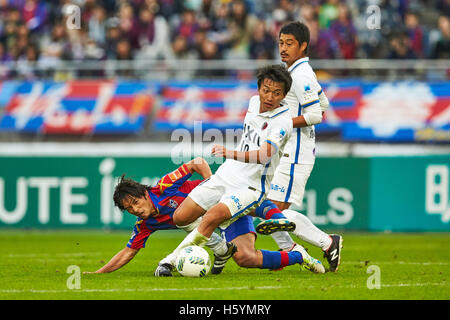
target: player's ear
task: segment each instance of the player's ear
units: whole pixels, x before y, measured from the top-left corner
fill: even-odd
[[[306,42],[302,42],[300,46],[300,50],[305,56],[307,53],[307,49],[308,43]]]

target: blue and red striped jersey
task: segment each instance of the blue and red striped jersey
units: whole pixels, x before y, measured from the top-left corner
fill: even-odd
[[[155,186],[147,189],[148,193],[153,205],[157,211],[158,215],[147,219],[137,218],[131,237],[126,246],[133,249],[144,248],[148,237],[154,232],[158,230],[168,230],[177,228],[172,219],[175,210],[184,200],[188,195],[202,180],[187,181],[192,175],[185,164],[174,171],[164,176],[157,182]]]

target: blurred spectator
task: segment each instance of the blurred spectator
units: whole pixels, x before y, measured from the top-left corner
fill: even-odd
[[[228,28],[228,24],[229,8],[228,4],[221,2],[215,6],[211,20],[211,25],[209,34],[209,38],[217,44],[221,53],[226,49],[230,47],[231,43],[231,33]]]
[[[226,56],[227,59],[245,59],[249,57],[249,47],[250,37],[253,32],[257,19],[255,16],[250,13],[248,13],[245,2],[242,0],[232,0],[231,7],[230,18],[228,27],[231,35],[231,47]]]
[[[114,60],[119,60],[128,61],[133,59],[132,48],[130,42],[125,38],[121,38],[116,44]],[[123,64],[119,66],[119,67],[116,71],[116,75],[120,77],[132,77],[134,74],[133,69]]]
[[[201,43],[199,50],[199,54],[200,62],[210,60],[220,60],[222,57],[219,51],[216,43],[207,39]],[[211,77],[219,77],[225,75],[225,71],[221,69],[199,69],[196,75],[200,77],[210,78]]]
[[[314,20],[317,20],[317,13],[315,9],[311,4],[307,3],[300,7],[299,18],[299,20],[308,25],[310,25],[308,24]]]
[[[408,35],[404,33],[400,33],[393,36],[390,41],[390,52],[388,58],[391,59],[412,59],[416,58],[416,57],[410,47],[409,43],[409,39]]]
[[[116,45],[114,58],[117,60],[132,60],[133,56],[130,43],[127,38],[121,38],[117,43]]]
[[[347,5],[343,4],[339,4],[338,9],[338,14],[337,19],[332,24],[330,30],[333,37],[338,44],[339,54],[338,58],[348,59],[352,59],[356,58],[357,42],[356,30],[352,22],[351,16],[349,11]]]
[[[189,48],[188,41],[183,35],[177,35],[172,43],[171,48],[171,53],[170,60],[174,71],[170,78],[181,79],[191,79],[195,74],[195,73],[196,61],[198,57],[196,53]],[[177,65],[182,64],[186,64],[187,62],[195,64],[189,68],[177,68]]]
[[[12,58],[7,51],[6,51],[4,46],[2,42],[0,42],[0,62],[7,62],[12,60]]]
[[[25,49],[24,55],[19,56],[17,60],[18,62],[16,72],[17,72],[17,76],[23,79],[30,80],[37,80],[40,76],[40,72],[36,68],[36,63],[38,59],[39,53],[37,48],[32,45],[28,45]]]
[[[299,15],[299,9],[296,5],[296,1],[292,0],[278,0],[278,7],[276,8],[280,9],[285,12],[285,21],[292,21],[296,20]]]
[[[435,41],[432,45],[431,58],[436,59],[450,59],[450,17],[443,15],[441,15],[438,20],[438,28]]]
[[[273,38],[267,31],[265,21],[259,20],[256,24],[253,32],[251,37],[250,44],[249,48],[250,58],[255,59],[274,59],[276,44]]]
[[[168,25],[163,16],[155,16],[155,13],[151,10],[145,7],[139,11],[139,19],[134,22],[132,30],[129,34],[131,41],[130,43],[133,49],[139,49],[137,53],[137,59],[165,59],[167,56],[170,49],[170,31]]]
[[[190,47],[193,46],[195,33],[198,29],[199,25],[196,19],[195,13],[193,10],[189,9],[185,9],[182,14],[181,16],[181,20],[179,24],[175,29],[174,31],[174,35],[180,35],[186,38]]]
[[[33,0],[26,0],[21,10],[22,17],[29,30],[37,30],[43,27],[47,20],[47,14],[48,14],[46,5],[43,1]]]
[[[95,41],[100,44],[104,44],[106,40],[106,18],[107,18],[105,9],[101,5],[96,5],[93,9],[92,15],[89,19],[88,23],[89,33],[89,37]]]
[[[320,6],[319,11],[319,23],[321,28],[329,28],[332,23],[338,16],[338,6],[339,0],[327,0],[324,4]]]
[[[61,24],[56,24],[53,28],[50,35],[45,35],[42,39],[40,43],[40,48],[41,54],[38,60],[39,64],[44,68],[52,69],[60,65],[63,60],[68,58],[70,54],[70,45],[67,40],[67,36],[65,27]]]
[[[307,54],[312,59],[331,59],[336,57],[339,49],[338,45],[334,38],[329,30],[320,29],[318,19],[316,18],[309,21],[307,25],[310,31],[310,41]]]
[[[439,13],[448,17],[450,17],[450,0],[438,0],[435,2],[435,6]]]
[[[121,29],[119,27],[119,20],[115,18],[110,18],[106,23],[106,34],[105,47],[107,58],[111,58],[112,59],[115,53],[115,49],[117,45],[117,42],[121,39],[122,35]]]
[[[159,11],[164,18],[169,22],[171,18],[177,15],[181,12],[182,8],[183,0],[158,0],[159,8],[160,6]]]
[[[131,39],[133,48],[134,49],[138,48],[138,43],[135,35],[133,38],[133,32],[134,32],[133,28],[134,24],[134,9],[129,3],[125,2],[120,5],[118,14],[119,22],[119,26],[122,34],[130,39]]]
[[[405,14],[405,23],[406,31],[408,35],[411,48],[417,58],[424,58],[424,33],[419,23],[419,18],[417,12],[410,11]]]

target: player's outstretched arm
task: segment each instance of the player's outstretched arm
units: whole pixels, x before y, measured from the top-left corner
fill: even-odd
[[[247,151],[228,150],[224,146],[218,145],[213,145],[212,151],[212,155],[216,157],[223,157],[227,159],[232,159],[243,162],[248,163],[253,163],[266,164],[271,159],[272,155],[276,153],[276,149],[271,143],[266,142],[262,144],[261,148],[257,150]]]
[[[198,157],[186,163],[187,166],[191,173],[197,172],[197,173],[205,179],[209,178],[212,174],[211,170],[208,163],[207,164],[206,160],[201,157]]]
[[[118,252],[108,263],[98,270],[94,272],[84,272],[85,274],[92,273],[109,273],[114,271],[120,268],[125,265],[135,257],[135,256],[139,251],[139,250],[126,247],[125,248]]]

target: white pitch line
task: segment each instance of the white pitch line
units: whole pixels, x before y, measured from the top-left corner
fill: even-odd
[[[191,291],[195,290],[200,291],[209,291],[232,290],[259,290],[278,289],[282,289],[285,287],[265,286],[260,287],[236,287],[214,288],[155,288],[141,289],[133,288],[105,289],[75,289],[71,290],[67,289],[61,290],[47,290],[25,289],[21,290],[17,289],[12,289],[0,290],[0,293],[26,293],[24,292],[33,293],[55,293],[76,292],[80,293],[99,292],[135,292],[174,291]]]
[[[76,293],[103,293],[126,292],[163,292],[186,291],[220,291],[227,290],[225,291],[240,290],[253,290],[294,289],[293,287],[273,286],[263,286],[261,287],[236,287],[214,288],[149,288],[145,289],[129,288],[107,289],[75,289],[71,290],[67,289],[61,290],[48,290],[26,289],[21,290],[17,289],[12,289],[0,290],[0,293],[67,293],[71,292]],[[387,284],[381,284],[381,288],[404,287],[416,287],[439,286],[446,286],[450,287],[450,283],[444,282],[446,283],[409,283]],[[329,289],[346,288],[365,288],[367,285],[346,285],[342,286],[336,285],[337,286],[332,285]],[[314,288],[314,286],[307,286],[308,290]],[[317,289],[324,287],[322,286],[316,286]]]
[[[341,261],[341,265],[344,264],[365,264],[369,265],[374,264],[381,264],[379,265],[386,264],[393,264],[414,265],[425,265],[423,266],[432,265],[450,265],[450,262],[418,262],[398,261],[373,261],[367,260],[367,262],[365,261]]]
[[[94,256],[99,256],[103,254],[104,253],[90,252],[78,252],[76,253],[56,253],[52,254],[48,253],[40,253],[20,254],[8,254],[7,257],[14,258],[39,258],[62,257],[73,257]]]

